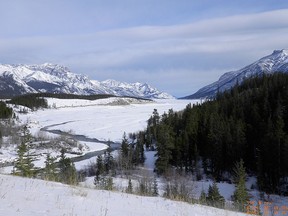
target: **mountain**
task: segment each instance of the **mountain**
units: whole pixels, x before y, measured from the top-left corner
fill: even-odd
[[[259,60],[239,70],[225,73],[219,79],[219,80],[213,83],[202,88],[195,93],[191,95],[183,98],[188,99],[209,98],[215,96],[218,91],[222,92],[229,89],[234,86],[238,83],[240,84],[244,79],[255,76],[263,74],[271,74],[275,72],[283,72],[288,73],[288,50],[282,49],[284,50],[275,50],[272,54],[262,58]]]
[[[112,94],[118,96],[125,96],[140,97],[152,99],[163,99],[174,98],[170,95],[160,91],[147,84],[138,83],[127,83],[110,80],[100,82],[96,80],[91,80],[86,76],[73,73],[66,67],[55,64],[46,63],[41,65],[8,65],[0,64],[0,94],[2,98],[12,96],[30,93],[48,92],[49,93],[62,93],[83,95],[100,94]]]

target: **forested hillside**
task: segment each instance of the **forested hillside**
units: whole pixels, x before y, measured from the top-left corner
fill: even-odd
[[[277,73],[273,75],[264,75],[260,77],[255,77],[245,81],[241,85],[237,85],[233,89],[217,95],[214,100],[193,106],[189,105],[181,112],[175,112],[171,110],[167,113],[159,116],[156,109],[149,120],[146,132],[146,142],[148,146],[155,145],[157,152],[156,171],[160,174],[165,174],[171,166],[189,172],[193,172],[201,179],[201,174],[200,169],[203,167],[206,174],[210,175],[217,180],[224,180],[230,179],[233,174],[233,168],[238,160],[244,159],[244,164],[248,172],[257,176],[259,189],[271,193],[288,194],[288,75],[281,73]]]

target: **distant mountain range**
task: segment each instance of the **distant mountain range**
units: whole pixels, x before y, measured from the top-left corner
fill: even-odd
[[[282,49],[284,50],[275,50],[272,54],[262,58],[259,60],[239,70],[225,73],[219,79],[219,80],[213,83],[202,88],[195,93],[182,99],[189,99],[210,98],[216,95],[217,91],[222,92],[229,89],[237,84],[238,81],[239,85],[243,80],[253,76],[264,74],[271,74],[275,72],[288,72],[288,50]]]
[[[38,93],[42,92],[53,93],[62,93],[83,95],[102,94],[110,94],[118,96],[126,96],[139,97],[153,99],[163,99],[174,98],[167,93],[158,90],[145,83],[126,83],[113,80],[108,80],[101,82],[95,80],[91,80],[86,76],[73,73],[66,67],[55,64],[46,63],[41,65],[14,65],[0,64],[0,95],[2,98],[31,93]]]

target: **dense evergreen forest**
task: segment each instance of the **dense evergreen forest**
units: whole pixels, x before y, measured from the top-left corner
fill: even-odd
[[[45,97],[63,99],[79,99],[94,100],[107,98],[112,97],[116,97],[112,95],[97,94],[99,95],[80,95],[66,94],[62,94],[42,93],[35,93],[37,94],[32,94],[22,95],[14,97],[10,100],[6,103],[8,103],[25,106],[25,107],[29,107],[30,109],[47,108],[48,106],[47,101],[44,99]]]
[[[0,101],[0,119],[4,119],[11,118],[13,114],[13,112],[12,108],[7,107],[5,103],[2,101]]]
[[[204,104],[188,105],[182,112],[175,112],[171,110],[160,117],[156,109],[148,122],[147,130],[145,132],[145,141],[147,146],[156,148],[157,153],[156,170],[158,174],[165,174],[172,167],[188,172],[193,172],[200,180],[201,176],[200,169],[203,168],[205,173],[218,181],[231,179],[235,163],[243,159],[246,169],[249,173],[257,176],[258,184],[260,190],[270,193],[288,194],[288,75],[283,73],[277,73],[273,75],[264,75],[245,80],[242,85],[237,85],[230,90],[223,93],[219,93],[215,99],[202,103]]]

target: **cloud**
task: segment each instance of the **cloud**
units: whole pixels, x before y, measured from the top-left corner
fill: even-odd
[[[109,78],[132,81],[146,81],[177,96],[189,95],[204,85],[214,81],[223,73],[233,69],[238,69],[277,49],[287,48],[288,24],[288,9],[260,13],[248,14],[196,21],[186,24],[163,26],[143,26],[100,31],[88,34],[75,34],[51,36],[41,36],[13,38],[2,37],[0,41],[0,58],[3,63],[41,63],[49,61],[63,64],[71,68],[74,72],[87,74],[90,78],[103,80]]]

